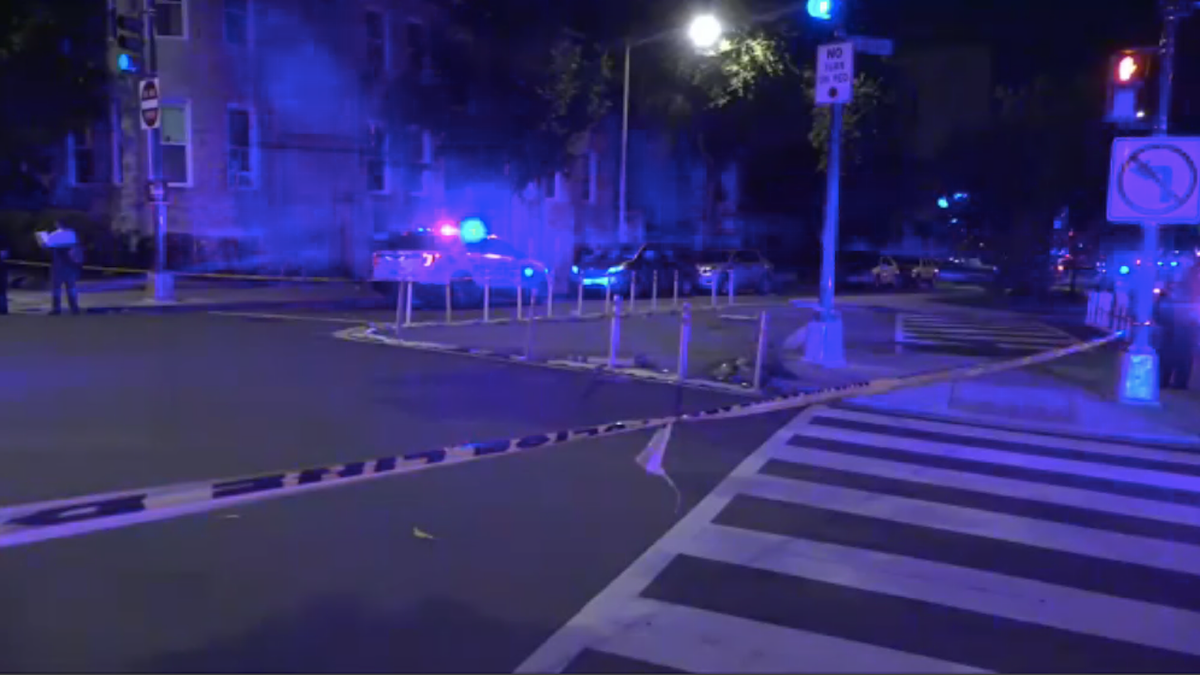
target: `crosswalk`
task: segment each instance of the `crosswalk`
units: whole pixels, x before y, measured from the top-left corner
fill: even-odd
[[[986,428],[850,409],[824,407],[807,410],[746,459],[717,488],[535,652],[516,672],[1197,672],[1200,668],[1200,453]]]
[[[1010,354],[1015,355],[1039,352],[1075,343],[1077,339],[1065,332],[1045,324],[1031,321],[984,321],[961,316],[929,314],[899,313],[896,319],[896,342],[900,345],[912,345],[931,350],[958,351],[986,354]]]

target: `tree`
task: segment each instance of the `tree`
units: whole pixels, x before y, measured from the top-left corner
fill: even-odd
[[[46,172],[46,149],[60,146],[68,133],[102,118],[108,98],[109,71],[104,61],[107,47],[103,4],[87,0],[11,0],[0,5],[0,90],[5,103],[0,108],[0,175],[8,174],[2,190],[11,191],[14,185],[30,185],[30,176]],[[5,197],[23,197],[9,193]]]
[[[848,161],[843,163],[843,174],[847,167],[859,163],[863,160],[865,142],[877,136],[879,132],[877,122],[882,107],[890,100],[884,90],[881,78],[871,76],[863,71],[856,75],[853,87],[853,97],[849,103],[843,106],[843,154]],[[819,155],[818,169],[823,171],[827,169],[831,120],[831,109],[827,105],[814,108],[809,140]],[[815,106],[815,72],[811,69],[806,69],[803,74],[805,98]]]

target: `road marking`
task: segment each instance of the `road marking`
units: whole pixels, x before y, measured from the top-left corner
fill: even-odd
[[[273,320],[330,323],[354,325],[364,325],[372,322],[365,319],[352,319],[341,317],[320,317],[299,315],[246,312],[226,311],[209,311],[213,315],[246,318],[269,319]]]
[[[994,322],[977,320],[960,316],[898,313],[896,317],[896,341],[898,345],[915,345],[933,348],[991,350],[998,350],[1008,353],[1031,353],[1072,344],[1080,340],[1062,330],[1039,322],[1019,321]]]
[[[698,505],[519,666],[517,672],[563,672],[583,650],[606,652],[689,672],[927,671],[932,672],[1200,669],[1200,498],[1200,456],[1158,448],[981,428],[867,412],[820,407],[804,411],[746,459]]]

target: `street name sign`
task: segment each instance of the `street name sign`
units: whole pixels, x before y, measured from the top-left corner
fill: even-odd
[[[1200,177],[1196,166],[1200,163],[1200,137],[1151,136],[1114,139],[1111,156],[1107,206],[1108,221],[1116,223],[1147,223],[1200,224],[1200,191],[1197,184]]]
[[[156,77],[140,80],[138,89],[140,102],[140,109],[141,129],[146,130],[159,128],[161,119],[161,94],[159,86],[159,79]]]
[[[849,40],[854,46],[854,50],[859,53],[867,54],[876,56],[887,57],[892,56],[894,49],[894,44],[891,39],[878,37],[864,36],[849,36]]]
[[[854,47],[851,41],[822,45],[818,49],[817,58],[816,79],[814,93],[815,102],[818,106],[849,103],[852,97],[854,74]]]

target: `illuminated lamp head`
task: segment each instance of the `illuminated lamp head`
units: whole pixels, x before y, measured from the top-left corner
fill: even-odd
[[[459,227],[462,239],[467,243],[475,243],[483,240],[488,237],[488,232],[486,226],[482,220],[478,218],[472,217],[462,221]]]

